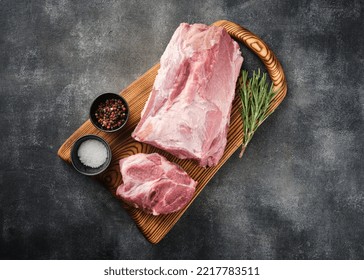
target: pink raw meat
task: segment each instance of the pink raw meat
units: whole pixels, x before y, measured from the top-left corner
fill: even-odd
[[[175,32],[164,53],[161,58],[161,65],[148,100],[142,112],[141,119],[131,136],[138,141],[147,143],[169,152],[179,158],[184,159],[196,159],[201,166],[215,166],[222,157],[226,144],[231,108],[235,93],[236,82],[243,60],[238,44],[232,40],[226,31],[221,27],[182,23]]]
[[[155,215],[172,213],[181,209],[191,200],[197,183],[180,167],[176,164],[170,162],[165,158],[157,153],[149,154],[145,154],[139,153],[120,160],[120,168],[123,179],[123,183],[118,188],[116,193],[118,197],[122,198],[125,202],[148,213]]]

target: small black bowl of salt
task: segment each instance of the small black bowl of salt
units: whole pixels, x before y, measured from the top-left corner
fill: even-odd
[[[110,163],[112,155],[111,150],[108,144],[105,140],[98,136],[94,135],[85,135],[77,140],[74,144],[71,151],[71,158],[72,164],[76,170],[82,174],[90,176],[96,175],[101,173],[106,170]]]

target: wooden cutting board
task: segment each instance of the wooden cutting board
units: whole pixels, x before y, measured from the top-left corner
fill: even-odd
[[[126,126],[121,131],[112,133],[107,133],[97,130],[88,120],[68,138],[60,148],[58,152],[59,157],[71,164],[70,153],[72,146],[77,139],[86,134],[95,134],[100,136],[108,142],[112,151],[112,162],[106,171],[95,177],[115,195],[116,190],[122,181],[118,161],[122,158],[138,153],[147,153],[158,152],[166,157],[171,161],[180,165],[198,183],[194,197],[186,207],[178,212],[166,215],[154,216],[123,204],[144,236],[152,243],[158,243],[172,228],[214,175],[226,161],[242,144],[242,121],[240,115],[240,100],[237,96],[233,103],[230,126],[228,134],[228,140],[224,155],[217,166],[208,168],[199,167],[195,162],[188,160],[180,160],[165,152],[146,144],[140,143],[131,138],[130,136],[140,119],[141,112],[151,91],[159,67],[159,63],[149,70],[120,93],[128,102],[130,109],[130,117]],[[259,57],[265,65],[273,83],[275,89],[279,91],[272,103],[270,109],[273,110],[279,105],[285,96],[287,91],[287,87],[284,72],[279,62],[273,53],[263,41],[255,35],[246,29],[234,23],[224,20],[213,23],[213,25],[224,27],[227,31],[234,39],[243,43]]]

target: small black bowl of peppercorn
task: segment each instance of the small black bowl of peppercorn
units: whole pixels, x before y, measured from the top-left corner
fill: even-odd
[[[120,130],[126,123],[128,119],[129,115],[129,108],[127,103],[125,99],[121,96],[117,94],[113,93],[104,93],[97,97],[93,102],[90,108],[90,119],[94,126],[101,130],[105,132],[114,132]]]

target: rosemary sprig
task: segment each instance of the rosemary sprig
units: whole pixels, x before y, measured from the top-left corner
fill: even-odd
[[[257,72],[253,71],[253,77],[248,80],[248,71],[243,70],[238,80],[238,85],[237,89],[241,99],[242,105],[241,115],[243,123],[243,133],[244,131],[242,149],[239,156],[241,158],[247,146],[257,129],[273,111],[268,111],[269,106],[276,93],[273,89],[273,83],[269,87],[267,80],[267,73],[262,74],[262,76],[259,68]]]

